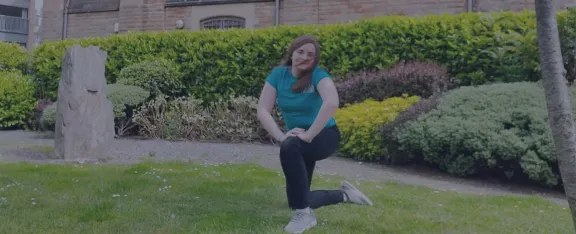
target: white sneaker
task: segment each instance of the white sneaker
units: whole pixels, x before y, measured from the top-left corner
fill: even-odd
[[[311,208],[309,213],[305,211],[300,210],[296,210],[292,218],[289,223],[285,226],[284,231],[289,233],[298,234],[302,233],[307,230],[317,225],[317,221],[315,216]]]
[[[341,186],[341,190],[346,196],[348,200],[346,201],[353,203],[361,205],[367,205],[372,206],[373,204],[370,199],[359,190],[352,185],[352,184],[347,181],[342,181]]]

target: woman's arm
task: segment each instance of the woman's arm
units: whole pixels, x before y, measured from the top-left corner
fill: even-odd
[[[276,101],[277,93],[276,89],[267,82],[266,81],[260,96],[258,103],[257,112],[257,116],[260,122],[263,126],[266,131],[274,138],[279,141],[283,141],[284,133],[280,129],[271,114],[272,110]]]
[[[318,91],[320,95],[323,100],[323,103],[315,120],[310,128],[306,131],[309,135],[310,138],[314,138],[316,135],[322,131],[327,123],[334,115],[339,106],[339,99],[337,90],[333,81],[328,77],[321,79],[317,86]]]

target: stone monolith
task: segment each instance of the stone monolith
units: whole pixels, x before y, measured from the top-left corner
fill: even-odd
[[[95,46],[83,47],[75,45],[66,51],[63,60],[61,78],[59,82],[55,135],[55,153],[58,158],[67,160],[84,159],[95,160],[107,157],[110,145],[115,136],[113,106],[107,97],[107,85],[105,77],[105,65],[107,58],[107,53]]]

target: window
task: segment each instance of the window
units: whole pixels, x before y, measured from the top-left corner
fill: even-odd
[[[241,28],[245,28],[245,19],[240,17],[230,16],[217,16],[219,17],[214,17],[203,20],[200,23],[201,28],[204,29],[220,29]]]
[[[113,11],[118,11],[120,4],[120,0],[70,0],[69,11],[71,13],[94,12]]]
[[[0,5],[0,15],[8,16],[13,17],[21,18],[27,18],[27,15],[24,17],[24,10],[26,10],[26,15],[27,13],[27,9],[23,8],[16,7],[3,5]]]
[[[168,5],[176,6],[181,5],[204,5],[221,4],[242,3],[262,2],[266,2],[273,1],[275,0],[165,0],[167,6]]]

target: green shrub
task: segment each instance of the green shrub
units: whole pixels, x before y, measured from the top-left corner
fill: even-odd
[[[139,107],[150,96],[149,92],[139,87],[119,84],[108,84],[108,94],[107,96],[113,105],[113,110],[115,118],[115,125],[116,133],[119,137],[124,135],[135,127],[135,125],[132,120],[135,109]],[[44,108],[40,122],[41,127],[43,130],[54,131],[56,120],[56,113],[57,101]]]
[[[42,114],[40,118],[40,129],[44,130],[45,131],[53,131],[55,130],[56,118],[57,106],[57,102],[53,102],[52,104],[48,105],[43,109]]]
[[[398,113],[408,108],[419,100],[418,96],[405,96],[399,97],[394,97],[381,101],[377,101],[372,99],[368,99],[361,103],[349,105],[336,111],[335,118],[341,131],[342,137],[341,146],[339,151],[345,156],[354,158],[360,160],[377,160],[388,156],[381,146],[381,139],[377,131],[382,125],[395,119]]]
[[[34,114],[34,110],[36,105],[36,101],[34,97],[35,86],[31,78],[27,75],[23,75],[20,71],[15,70],[13,71],[0,71],[0,128],[21,128],[26,127]]]
[[[536,18],[533,11],[517,12],[473,13],[430,15],[421,17],[395,16],[383,16],[357,22],[327,25],[284,25],[279,27],[254,30],[212,30],[192,32],[182,31],[129,33],[108,37],[46,42],[35,49],[34,70],[39,84],[54,98],[61,67],[61,59],[66,48],[75,43],[82,45],[97,45],[108,52],[106,78],[113,84],[124,67],[153,58],[167,58],[179,65],[183,75],[182,82],[190,95],[205,101],[211,101],[241,95],[258,97],[264,79],[273,67],[277,65],[291,40],[305,33],[317,35],[322,47],[322,66],[335,76],[365,69],[387,69],[400,60],[414,60],[437,63],[447,68],[451,77],[456,77],[460,85],[477,84],[499,81],[501,77],[510,77],[517,81],[519,76],[534,81],[538,76],[538,56],[534,56],[536,47],[534,36]],[[575,14],[558,13],[560,27],[576,28],[564,18]],[[522,44],[520,48],[508,49],[518,43]]]
[[[419,158],[452,174],[463,176],[480,175],[489,175],[522,179],[527,178],[542,184],[553,186],[560,182],[557,165],[556,154],[547,120],[548,117],[543,89],[535,83],[520,82],[516,83],[485,85],[478,87],[465,87],[454,90],[442,97],[437,108],[422,116],[417,120],[409,123],[403,128],[395,132],[395,136],[400,145],[399,149],[410,157]]]
[[[257,100],[252,97],[240,96],[223,99],[210,103],[206,106],[201,100],[190,97],[181,97],[169,102],[164,96],[160,96],[144,104],[138,111],[134,118],[134,120],[138,125],[143,136],[153,138],[176,139],[183,139],[207,141],[246,142],[257,140],[271,140],[271,138],[260,125],[256,115]],[[276,108],[273,116],[279,123],[282,128],[283,123],[279,118],[279,113]]]
[[[159,59],[148,60],[130,65],[122,69],[119,74],[117,81],[117,83],[121,84],[141,87],[151,92],[153,96],[161,95],[166,95],[172,97],[182,96],[184,93],[184,87],[182,83],[182,74],[178,65],[171,61],[163,58],[157,58]]]
[[[0,71],[12,71],[17,70],[24,74],[28,74],[28,67],[31,60],[27,50],[19,44],[15,43],[4,42],[0,42]]]
[[[388,157],[382,158],[381,163],[392,165],[405,164],[412,163],[414,159],[399,150],[399,144],[398,140],[395,136],[396,132],[404,128],[404,126],[412,121],[416,120],[421,116],[435,109],[439,103],[440,98],[442,97],[443,93],[437,93],[428,98],[420,100],[409,108],[399,113],[397,117],[392,121],[385,123],[380,129],[380,133],[382,141],[382,146],[387,153]]]
[[[150,96],[150,92],[147,91],[140,87],[120,84],[108,84],[108,99],[112,102],[115,119],[116,132],[118,136],[122,136],[135,127],[135,125],[132,120],[133,115],[135,110]]]

